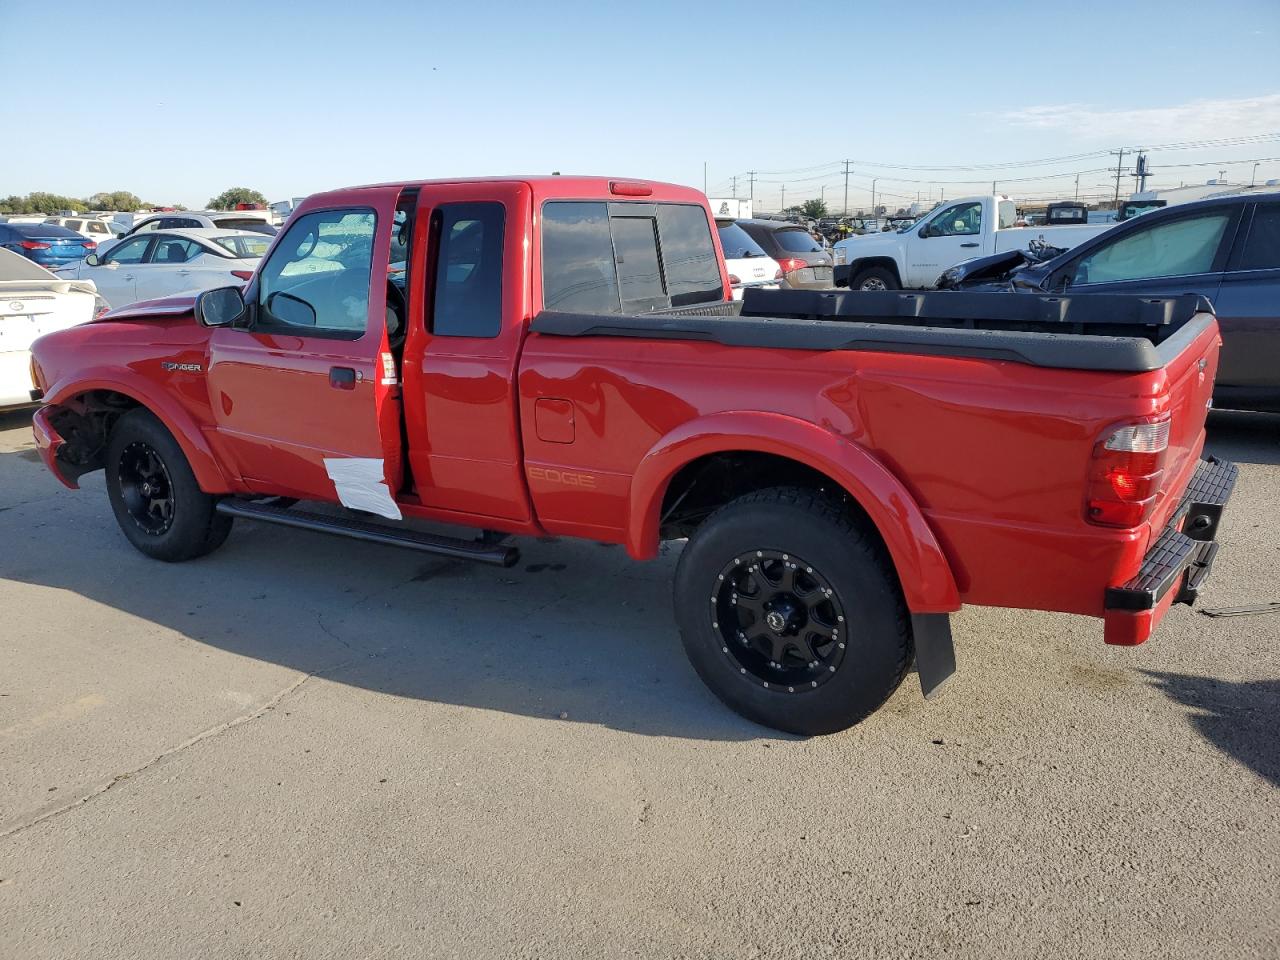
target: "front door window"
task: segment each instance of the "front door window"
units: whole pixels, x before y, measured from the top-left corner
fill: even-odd
[[[294,221],[263,267],[259,278],[256,323],[265,328],[282,328],[291,332],[346,339],[359,339],[367,325],[376,214],[368,209],[317,211]]]
[[[1098,248],[1078,261],[1073,274],[1072,285],[1092,284],[1201,274],[1211,272],[1230,214],[1226,211],[1144,226]]]

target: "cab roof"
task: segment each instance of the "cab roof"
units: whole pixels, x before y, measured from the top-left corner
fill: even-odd
[[[461,184],[504,184],[523,183],[529,186],[536,199],[561,198],[634,200],[654,202],[694,202],[705,206],[705,196],[696,189],[681,185],[635,178],[563,175],[509,175],[505,176],[446,178],[392,182],[354,186],[312,195],[307,200],[313,202],[319,199],[332,201],[368,190],[402,189]],[[618,193],[612,185],[624,184],[650,188],[651,194],[639,197],[633,193]]]

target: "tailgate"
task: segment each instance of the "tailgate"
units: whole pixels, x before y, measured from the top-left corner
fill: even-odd
[[[1205,426],[1218,365],[1221,339],[1218,327],[1216,323],[1209,326],[1165,366],[1169,394],[1170,430],[1164,482],[1161,491],[1162,499],[1151,519],[1151,528],[1158,531],[1162,529],[1175,509],[1199,462],[1205,439]]]

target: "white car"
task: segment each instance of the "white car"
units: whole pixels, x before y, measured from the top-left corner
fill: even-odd
[[[100,255],[124,238],[157,230],[192,229],[216,229],[258,232],[269,237],[278,233],[277,229],[270,221],[271,211],[172,211],[157,213],[143,217],[135,217],[132,226],[121,229],[117,220],[116,239],[98,245]]]
[[[247,280],[272,241],[272,237],[249,231],[200,228],[150,231],[121,240],[105,253],[94,254],[58,270],[56,275],[93,281],[102,296],[114,309],[137,301],[162,298],[182,293],[233,285]]]
[[[41,335],[89,321],[106,308],[90,282],[58,278],[30,260],[11,251],[0,248],[0,408],[28,405],[34,401],[31,392],[34,387],[30,374],[30,345]]]
[[[741,300],[746,288],[779,289],[783,274],[780,264],[769,256],[764,250],[736,221],[718,219],[716,223],[734,300]]]
[[[896,231],[852,236],[834,244],[835,284],[855,290],[874,291],[933,288],[942,273],[963,261],[996,253],[1028,248],[1033,241],[1040,240],[1056,247],[1070,248],[1104,231],[1105,225],[1017,227],[1016,202],[1003,195],[980,195],[951,201]]]
[[[114,241],[116,234],[119,230],[118,224],[98,218],[88,217],[49,217],[44,220],[45,223],[57,225],[74,231],[89,239],[94,240],[100,245],[110,241]]]

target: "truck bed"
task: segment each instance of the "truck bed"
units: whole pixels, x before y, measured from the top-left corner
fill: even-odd
[[[1214,321],[1212,308],[1204,298],[1192,295],[1161,299],[1120,296],[1051,297],[1011,296],[1004,293],[751,291],[747,292],[738,316],[695,316],[682,314],[606,315],[543,312],[532,321],[533,332],[557,336],[599,336],[708,341],[724,345],[817,351],[850,350],[1002,360],[1050,368],[1140,373],[1165,367]]]

